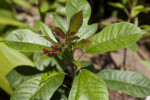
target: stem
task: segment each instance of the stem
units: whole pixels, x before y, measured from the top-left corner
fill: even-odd
[[[42,22],[44,22],[45,16],[43,16],[43,14],[40,9],[40,7],[42,0],[38,0],[38,2],[37,7],[40,14],[40,18]]]

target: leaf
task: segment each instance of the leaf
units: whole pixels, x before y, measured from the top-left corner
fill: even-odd
[[[91,9],[89,3],[88,4],[87,0],[67,0],[66,7],[66,11],[68,22],[69,22],[72,16],[76,13],[82,10],[83,10],[83,24],[87,24],[90,17],[91,11]]]
[[[15,88],[21,84],[21,83],[30,78],[38,74],[43,73],[41,72],[34,67],[28,66],[24,66],[26,65],[22,66],[19,66],[11,70],[6,76],[7,79],[12,87]]]
[[[130,23],[124,22],[120,22],[122,23],[118,23],[110,25],[106,27],[100,32],[95,35],[89,39],[92,43],[92,44],[84,48],[85,53],[94,54],[98,54],[98,53],[111,51],[124,48],[136,42],[145,32],[136,26]]]
[[[97,74],[101,77],[99,78],[102,78],[106,83],[107,87],[113,90],[121,91],[130,95],[138,97],[145,97],[150,95],[150,80],[148,78],[141,74],[136,72],[128,71],[122,71],[116,70],[106,69],[108,70],[104,70]]]
[[[27,65],[34,66],[33,62],[24,55],[21,53],[6,46],[4,43],[0,42],[0,67],[1,65],[0,70],[0,88],[1,88],[9,94],[12,94],[13,91],[8,82],[8,81],[5,76],[9,73],[10,70],[17,66],[22,65]],[[1,41],[3,39],[1,38],[0,38]]]
[[[80,70],[79,74],[76,76],[73,82],[73,86],[72,87],[69,95],[69,99],[67,100],[108,100],[108,93],[107,88],[104,81],[96,75],[93,73],[85,69],[81,69],[83,70]]]
[[[72,33],[73,32],[77,33],[83,22],[83,11],[82,10],[78,12],[73,15],[70,20],[70,26],[69,24],[68,34]]]
[[[54,76],[45,82],[40,85],[41,77],[42,76],[37,76],[30,79],[24,82],[16,88],[12,96],[11,95],[11,100],[49,100],[52,96],[53,94],[59,86],[63,83],[64,77],[65,76],[64,73],[60,73],[60,74]]]
[[[62,45],[54,41],[50,38],[45,36],[40,36],[44,38],[56,46],[62,47]]]
[[[42,35],[49,37],[54,41],[57,42],[56,38],[55,38],[53,33],[52,32],[50,28],[43,23],[39,21],[37,22],[37,26],[38,24],[42,32]]]
[[[41,57],[40,53],[41,54],[40,52],[37,52],[33,54],[33,60],[37,69],[41,71],[45,69],[45,67],[47,67],[50,63],[50,59],[51,61],[50,57],[45,57],[43,54]]]
[[[138,45],[135,43],[131,45],[126,48],[128,49],[134,53],[136,53],[138,49]]]
[[[122,4],[118,2],[113,3],[115,2],[108,2],[108,3],[110,6],[122,9],[123,9],[127,8]]]
[[[73,61],[73,62],[77,67],[77,69],[80,69],[81,67],[81,62],[79,61]]]
[[[44,82],[45,82],[52,77],[61,73],[62,72],[57,72],[53,70],[54,71],[50,71],[45,73],[41,76],[41,79],[40,84]]]
[[[31,8],[32,7],[29,2],[28,2],[24,0],[13,0],[14,4],[15,2],[16,4],[21,6],[22,7]]]
[[[150,62],[145,60],[141,60],[140,62],[148,69],[150,70]]]
[[[56,26],[61,28],[63,31],[64,32],[66,32],[68,28],[68,24],[64,19],[57,15],[53,14],[54,22]]]
[[[66,16],[66,8],[64,7],[59,7],[61,8],[57,8],[55,12],[62,15]]]
[[[0,24],[7,25],[12,25],[17,26],[24,25],[24,23],[20,22],[10,18],[0,17]]]
[[[76,49],[85,47],[91,44],[92,42],[88,40],[84,40],[84,39],[76,43],[73,47],[74,51]]]
[[[61,28],[57,27],[53,27],[52,29],[56,34],[60,36],[64,39],[65,38],[65,34],[62,30]]]
[[[96,24],[88,25],[88,21],[90,17],[91,11],[91,9],[89,3],[88,4],[87,0],[67,0],[66,6],[66,10],[68,21],[69,22],[71,17],[76,13],[82,10],[83,10],[83,22],[81,27],[76,35],[81,38],[77,41],[83,40],[81,39],[86,39],[91,36],[95,33],[98,27],[98,24]]]
[[[92,71],[90,72],[95,72],[95,69],[93,63],[89,61],[81,61],[81,66],[83,66],[79,69],[86,69]]]
[[[138,5],[136,6],[132,9],[131,16],[133,18],[137,16],[140,12],[139,9],[143,9],[145,7],[142,5]]]
[[[50,42],[40,37],[41,36],[27,29],[20,29],[15,31],[14,31],[9,34],[8,35],[5,39],[5,41],[3,41],[6,45],[10,47],[21,51],[30,52],[39,52],[44,51],[41,49],[45,48],[49,49],[49,48],[51,44]]]

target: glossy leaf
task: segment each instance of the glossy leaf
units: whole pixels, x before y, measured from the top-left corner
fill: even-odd
[[[124,22],[120,22],[122,23],[118,23],[110,25],[106,27],[100,32],[89,39],[92,43],[92,44],[84,48],[85,53],[94,54],[98,54],[98,53],[111,51],[119,49],[124,48],[136,42],[145,32],[136,26],[130,23]]]
[[[84,39],[76,43],[73,47],[73,49],[76,49],[85,47],[91,44],[92,42],[88,40],[84,40]]]
[[[53,27],[52,29],[55,33],[63,38],[65,38],[65,34],[62,30],[61,28],[57,27]]]
[[[82,10],[76,13],[71,17],[70,22],[68,33],[69,34],[73,32],[77,33],[83,22],[83,11]]]
[[[24,82],[16,88],[12,96],[11,95],[11,100],[37,100],[35,99],[44,100],[49,100],[52,96],[53,94],[59,86],[63,83],[64,77],[65,75],[62,73],[59,74],[52,77],[48,80],[45,82],[41,84],[40,85],[41,77],[42,76],[37,76],[30,79]]]
[[[6,46],[4,43],[0,42],[0,88],[1,88],[9,94],[12,94],[13,91],[8,82],[8,81],[5,76],[9,73],[9,71],[13,69],[15,67],[21,65],[27,65],[34,66],[33,62],[26,57],[26,56],[21,53]],[[1,38],[0,38],[1,41],[3,39]]]
[[[42,49],[44,48],[48,48],[48,50],[51,44],[50,42],[43,38],[39,35],[27,29],[21,29],[19,30],[14,31],[11,33],[6,37],[4,42],[10,47],[21,51],[34,52],[38,52],[43,51]]]
[[[85,69],[81,69],[83,70],[80,70],[78,75],[75,78],[73,82],[73,86],[72,87],[69,95],[69,99],[67,100],[108,100],[108,93],[107,88],[104,81],[96,75],[93,73]]]
[[[107,87],[113,90],[121,91],[130,95],[138,97],[145,97],[150,95],[150,80],[148,78],[141,74],[136,72],[128,71],[122,71],[116,70],[106,69],[108,70],[104,70],[97,74],[101,77],[99,78],[102,78],[106,83]]]
[[[24,66],[26,65],[22,66],[19,66],[11,70],[6,76],[7,79],[12,87],[15,88],[21,84],[21,83],[30,78],[38,74],[43,73],[41,72],[34,67],[28,66]]]
[[[42,35],[49,37],[54,41],[57,42],[56,37],[55,39],[54,35],[49,27],[43,23],[39,21],[37,22],[37,26],[38,24],[42,32]]]
[[[145,7],[142,5],[138,5],[136,6],[132,9],[131,16],[133,18],[137,16],[140,12],[139,8],[140,9],[143,9]]]

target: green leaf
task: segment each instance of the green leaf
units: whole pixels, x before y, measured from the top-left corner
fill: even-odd
[[[138,5],[136,6],[132,9],[131,16],[133,18],[137,16],[140,12],[140,9],[143,9],[145,7],[142,5]]]
[[[67,33],[66,32],[68,28],[68,24],[64,19],[59,16],[54,14],[53,16],[55,25],[58,27],[60,27],[63,31],[63,32]]]
[[[76,43],[73,47],[73,49],[76,49],[85,47],[91,44],[92,42],[88,40],[84,40],[84,39]]]
[[[124,48],[136,42],[145,32],[136,26],[130,23],[124,22],[120,22],[122,23],[118,23],[110,25],[106,27],[100,32],[95,35],[89,39],[92,43],[92,44],[84,48],[85,53],[94,54],[98,54],[98,53],[111,51]]]
[[[66,8],[64,7],[59,7],[61,8],[57,8],[55,12],[62,15],[66,16]]]
[[[81,69],[85,69],[89,70],[93,72],[95,72],[95,69],[93,63],[89,61],[81,61],[81,67],[82,65]]]
[[[82,10],[78,12],[73,15],[70,20],[70,26],[69,24],[68,34],[72,33],[73,32],[77,33],[83,22],[83,11]]]
[[[53,33],[52,32],[50,28],[43,23],[39,21],[37,22],[37,26],[38,24],[42,32],[42,35],[49,37],[54,41],[57,42],[56,38],[55,38]]]
[[[83,10],[83,24],[87,24],[90,17],[91,11],[91,9],[89,3],[88,4],[87,0],[67,0],[66,7],[66,12],[68,20],[68,22],[69,22],[72,16],[76,13],[82,10]]]
[[[44,39],[37,34],[27,29],[22,29],[14,31],[9,34],[8,35],[5,39],[4,43],[10,47],[21,51],[30,52],[39,52],[44,51],[41,49],[45,48],[49,49],[49,48],[51,44],[50,42]]]
[[[93,73],[85,69],[81,69],[83,70],[80,70],[79,74],[76,76],[73,82],[73,85],[70,92],[69,99],[70,100],[108,100],[108,93],[107,88],[104,81],[96,75]]]
[[[33,60],[37,69],[42,71],[42,70],[46,69],[44,68],[47,67],[50,63],[50,59],[51,61],[50,57],[48,57],[44,55],[41,56],[40,54],[42,53],[39,52],[37,52],[33,54]]]
[[[21,53],[6,46],[4,43],[0,42],[0,56],[1,54],[0,59],[0,67],[1,65],[0,70],[0,88],[1,88],[9,94],[12,94],[13,91],[8,82],[8,81],[5,76],[9,73],[10,70],[17,66],[22,65],[27,65],[34,66],[33,62],[26,57],[26,56]],[[1,41],[3,39],[1,38],[0,38]]]
[[[122,4],[118,2],[113,3],[115,2],[108,2],[108,3],[110,6],[122,9],[123,9],[127,8]]]
[[[17,26],[24,25],[24,23],[20,22],[10,18],[0,17],[0,24],[7,25],[12,25]]]
[[[56,46],[62,47],[62,45],[54,41],[50,38],[45,36],[40,36],[44,38]]]
[[[126,48],[128,49],[134,53],[136,53],[138,49],[138,45],[135,43],[131,45]]]
[[[140,62],[148,69],[150,70],[150,62],[145,60],[141,60]]]
[[[52,96],[53,94],[56,90],[63,82],[65,74],[63,73],[59,73],[61,74],[58,74],[52,77],[45,82],[40,85],[41,77],[42,76],[37,76],[30,79],[24,82],[16,88],[10,100],[49,100]]]
[[[31,8],[32,7],[29,2],[28,2],[24,0],[13,0],[14,4],[15,2],[16,4],[21,6],[22,7]]]
[[[15,88],[21,84],[21,83],[30,78],[38,74],[43,73],[41,72],[34,67],[27,66],[23,65],[25,66],[19,66],[10,71],[6,76],[6,77],[8,80],[10,84],[13,88]]]
[[[40,83],[46,82],[46,81],[52,77],[61,73],[62,72],[57,72],[53,70],[54,71],[50,71],[45,73],[41,76],[41,80]]]
[[[79,61],[73,61],[73,62],[77,67],[77,69],[80,69],[81,67],[81,62]]]
[[[107,87],[113,90],[121,91],[130,95],[138,97],[145,97],[150,95],[150,80],[148,78],[141,74],[136,72],[128,71],[122,71],[116,70],[106,69],[108,70],[104,70],[97,74],[101,77],[99,78],[102,78],[106,83]]]
[[[52,29],[55,33],[63,38],[65,38],[65,34],[61,28],[57,27],[53,27]]]
[[[91,11],[91,9],[89,3],[88,4],[87,0],[67,0],[66,9],[66,10],[68,21],[69,22],[71,17],[76,13],[82,10],[83,10],[83,23],[81,27],[76,35],[81,38],[77,41],[84,39],[86,39],[91,36],[95,33],[98,27],[98,24],[96,24],[88,25],[88,21],[90,17]]]

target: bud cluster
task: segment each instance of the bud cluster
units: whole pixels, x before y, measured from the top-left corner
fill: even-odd
[[[51,45],[52,49],[53,50],[46,50],[44,47],[43,50],[44,52],[39,55],[43,55],[46,54],[46,56],[52,55],[53,54],[57,54],[55,53],[59,54],[61,52],[61,48],[60,47]]]

